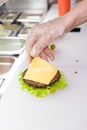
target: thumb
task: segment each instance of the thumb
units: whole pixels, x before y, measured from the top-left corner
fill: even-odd
[[[37,56],[42,52],[45,47],[47,47],[50,42],[48,41],[50,41],[50,37],[47,37],[50,35],[45,35],[44,33],[44,35],[40,37],[40,38],[33,46],[30,52],[30,55],[33,57]]]
[[[39,41],[35,43],[32,48],[30,52],[30,55],[33,57],[38,56],[46,46],[45,45],[45,44]]]

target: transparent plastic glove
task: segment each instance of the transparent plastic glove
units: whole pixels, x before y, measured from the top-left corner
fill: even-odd
[[[38,25],[32,28],[27,41],[27,50],[29,61],[29,62],[31,61],[33,57],[37,56],[41,56],[43,59],[47,60],[47,56],[48,57],[52,60],[54,59],[54,55],[52,53],[49,49],[48,47],[50,43],[53,43],[51,42],[55,40],[59,37],[62,36],[65,32],[65,27],[63,25],[63,17],[62,17],[55,19],[51,21],[41,24]]]
[[[0,6],[1,6],[9,0],[0,0]]]

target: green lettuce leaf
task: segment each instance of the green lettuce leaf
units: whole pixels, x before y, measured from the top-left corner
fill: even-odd
[[[24,82],[22,76],[23,78],[23,72],[20,72],[19,76],[19,80],[21,87],[22,91],[23,90],[25,89],[33,95],[35,95],[35,96],[40,98],[44,97],[49,94],[51,93],[55,93],[58,89],[58,88],[62,89],[66,88],[68,84],[65,77],[63,72],[60,71],[60,75],[61,75],[59,80],[54,83],[53,85],[49,86],[46,88],[36,88],[29,85],[28,85]]]

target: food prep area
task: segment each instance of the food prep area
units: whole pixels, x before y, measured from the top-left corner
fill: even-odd
[[[21,90],[20,85],[18,80],[19,78],[19,74],[20,72],[25,70],[29,65],[26,54],[25,45],[27,36],[27,32],[31,29],[31,26],[33,26],[41,22],[45,22],[55,18],[58,17],[57,10],[57,6],[55,3],[46,14],[44,18],[39,12],[38,16],[33,13],[35,17],[36,22],[31,22],[32,17],[30,13],[26,18],[30,17],[30,21],[27,20],[26,21],[24,17],[25,13],[23,13],[19,12],[17,19],[15,19],[18,24],[17,26],[22,26],[18,28],[17,33],[15,33],[15,29],[10,28],[6,27],[6,29],[12,31],[15,35],[11,33],[3,32],[0,37],[0,93],[0,130],[87,130],[87,100],[86,102],[87,96],[87,57],[86,59],[87,51],[87,23],[83,24],[84,25],[79,26],[80,30],[80,32],[71,32],[65,35],[64,37],[57,40],[52,43],[54,43],[56,48],[54,52],[55,56],[55,61],[51,61],[49,62],[56,66],[59,70],[63,71],[65,75],[68,82],[68,87],[62,90],[58,89],[58,90],[55,94],[51,94],[44,98],[38,98],[32,95],[28,92],[25,90]],[[8,19],[5,23],[1,24],[1,28],[3,29],[4,24],[8,26],[7,21],[8,23]],[[12,27],[16,25],[13,25],[17,23],[11,23]],[[6,33],[10,35],[6,37]],[[23,19],[24,18],[23,24],[22,22],[21,22]],[[4,15],[0,16],[4,17]],[[42,20],[40,19],[42,16]],[[14,21],[9,20],[12,22]],[[28,29],[28,31],[25,30]],[[4,44],[5,46],[2,45]]]
[[[32,10],[34,9],[28,10],[18,10],[12,9],[5,7],[0,13],[0,91],[2,87],[2,86],[5,82],[6,81],[9,74],[14,64],[20,55],[25,50],[25,46],[26,40],[30,31],[32,27],[40,23],[45,15],[45,11],[43,12],[42,10],[42,12],[38,10]]]
[[[0,20],[1,24],[0,25],[0,30],[2,30],[2,32],[0,34],[0,38],[3,37],[10,37],[8,36],[13,37],[15,36],[16,37],[20,36],[21,33],[22,35],[23,38],[23,34],[25,35],[25,34],[27,35],[28,30],[32,28],[30,27],[32,27],[41,22],[43,16],[42,15],[44,14],[37,14],[37,13],[35,14],[27,12],[23,13],[25,12],[21,12],[21,13],[17,11],[18,12],[14,11],[12,13],[12,10],[8,10],[4,12],[3,11],[3,15],[1,15]],[[25,29],[26,27],[26,31],[24,31]],[[26,32],[24,33],[21,32]]]

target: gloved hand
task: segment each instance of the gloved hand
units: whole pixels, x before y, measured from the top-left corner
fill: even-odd
[[[38,56],[39,56],[46,60],[48,59],[48,56],[52,61],[54,58],[54,56],[51,51],[48,47],[50,43],[53,43],[51,42],[55,40],[59,37],[62,36],[65,32],[65,28],[63,24],[63,17],[61,17],[56,19],[55,19],[51,21],[45,22],[47,23],[40,24],[32,28],[27,41],[26,48],[27,46],[27,50],[29,61],[29,62],[31,61],[33,57]]]

